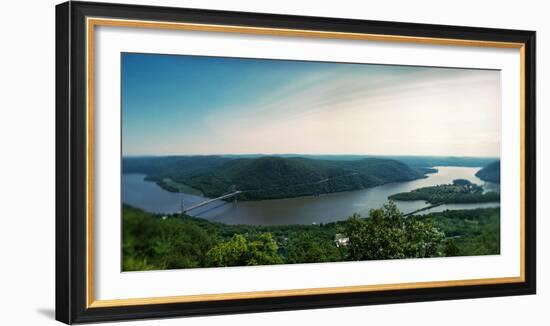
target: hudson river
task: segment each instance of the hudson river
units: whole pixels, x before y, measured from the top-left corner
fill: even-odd
[[[481,168],[459,167],[437,167],[438,173],[429,174],[427,178],[406,182],[393,183],[362,190],[329,194],[313,197],[305,197],[259,201],[239,202],[216,201],[191,211],[187,214],[211,220],[231,224],[274,225],[323,223],[345,219],[354,213],[366,216],[370,209],[381,207],[387,200],[388,196],[396,193],[409,191],[417,188],[441,184],[451,183],[453,179],[466,179],[472,182],[483,186],[485,190],[499,191],[498,185],[482,181],[474,175]],[[145,174],[123,174],[122,181],[122,190],[123,202],[153,213],[174,213],[180,211],[182,202],[186,208],[208,199],[204,197],[180,193],[172,193],[161,188],[156,183],[144,180]],[[427,211],[423,211],[422,214],[450,209],[463,209],[499,206],[499,203],[479,203],[475,204],[449,204],[439,206]],[[397,205],[402,212],[408,213],[429,205],[423,201],[396,201]]]

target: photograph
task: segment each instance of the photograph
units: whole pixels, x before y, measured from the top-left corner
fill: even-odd
[[[120,54],[121,129],[122,272],[136,271],[379,260],[491,255],[500,255],[501,70],[493,69],[475,69],[340,62],[331,62],[124,52]]]
[[[51,102],[32,96],[16,96],[38,104],[26,106],[49,117],[34,117],[25,110],[8,110],[11,115],[23,112],[25,123],[8,123],[14,131],[26,133],[51,118],[55,132],[40,132],[55,141],[55,191],[40,191],[39,200],[55,193],[55,218],[38,218],[50,226],[55,246],[33,246],[17,232],[29,227],[9,227],[12,246],[26,245],[34,255],[17,250],[9,251],[23,258],[16,274],[46,266],[35,250],[50,248],[56,263],[42,281],[49,303],[55,291],[55,309],[50,318],[66,324],[150,320],[178,324],[177,316],[220,324],[251,323],[265,322],[270,314],[284,313],[292,324],[307,322],[342,323],[364,317],[387,324],[440,322],[452,314],[459,325],[475,324],[482,315],[505,323],[536,319],[540,307],[540,239],[537,228],[540,169],[540,142],[537,88],[537,58],[545,57],[536,34],[543,32],[543,11],[515,6],[493,16],[494,6],[479,7],[475,16],[468,6],[435,9],[434,14],[415,4],[402,11],[386,3],[389,15],[370,5],[317,4],[322,7],[283,5],[280,11],[249,6],[149,4],[66,1],[55,5],[55,43],[46,37],[30,38],[55,46],[55,68],[51,56],[39,65],[51,80]],[[7,162],[37,166],[40,135],[17,150]],[[24,187],[25,200],[15,205],[6,222],[29,221],[18,216],[32,201],[22,174],[6,169],[16,182],[11,191]],[[55,103],[55,115],[44,113],[44,103]],[[37,239],[48,226],[42,224],[30,238]],[[50,30],[29,25],[30,35]],[[515,308],[522,300],[529,309],[519,314]],[[15,318],[31,315],[15,310]],[[11,143],[16,134],[7,128]],[[20,74],[28,87],[29,75]]]

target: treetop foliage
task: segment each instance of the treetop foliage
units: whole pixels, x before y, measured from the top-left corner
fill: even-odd
[[[392,201],[380,208],[373,210],[365,217],[356,214],[343,221],[318,225],[288,225],[274,226],[228,225],[188,216],[173,215],[169,216],[154,215],[126,205],[123,208],[123,271],[192,268],[328,262],[452,256],[498,254],[500,250],[500,219],[499,208],[480,209],[434,213],[422,216],[404,217]],[[338,246],[336,240],[344,237],[348,241]]]

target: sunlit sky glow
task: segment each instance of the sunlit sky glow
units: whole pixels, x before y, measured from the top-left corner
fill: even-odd
[[[498,157],[500,152],[500,71],[335,63],[165,55],[135,54],[123,53],[122,58],[122,99],[123,155],[262,154],[350,154],[471,156]]]

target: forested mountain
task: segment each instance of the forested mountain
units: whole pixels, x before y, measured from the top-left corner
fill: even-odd
[[[122,170],[126,173],[146,173],[148,179],[156,181],[168,190],[175,191],[174,183],[184,184],[198,190],[208,197],[216,197],[224,194],[235,188],[244,192],[239,195],[239,200],[252,200],[286,198],[362,189],[392,182],[408,181],[424,177],[426,170],[412,168],[401,162],[389,159],[369,158],[348,161],[322,160],[298,157],[284,157],[266,156],[255,158],[233,158],[217,156],[195,156],[191,157],[168,157],[124,158]]]
[[[500,183],[500,161],[496,161],[486,166],[476,173],[476,176],[485,181],[497,183]]]

